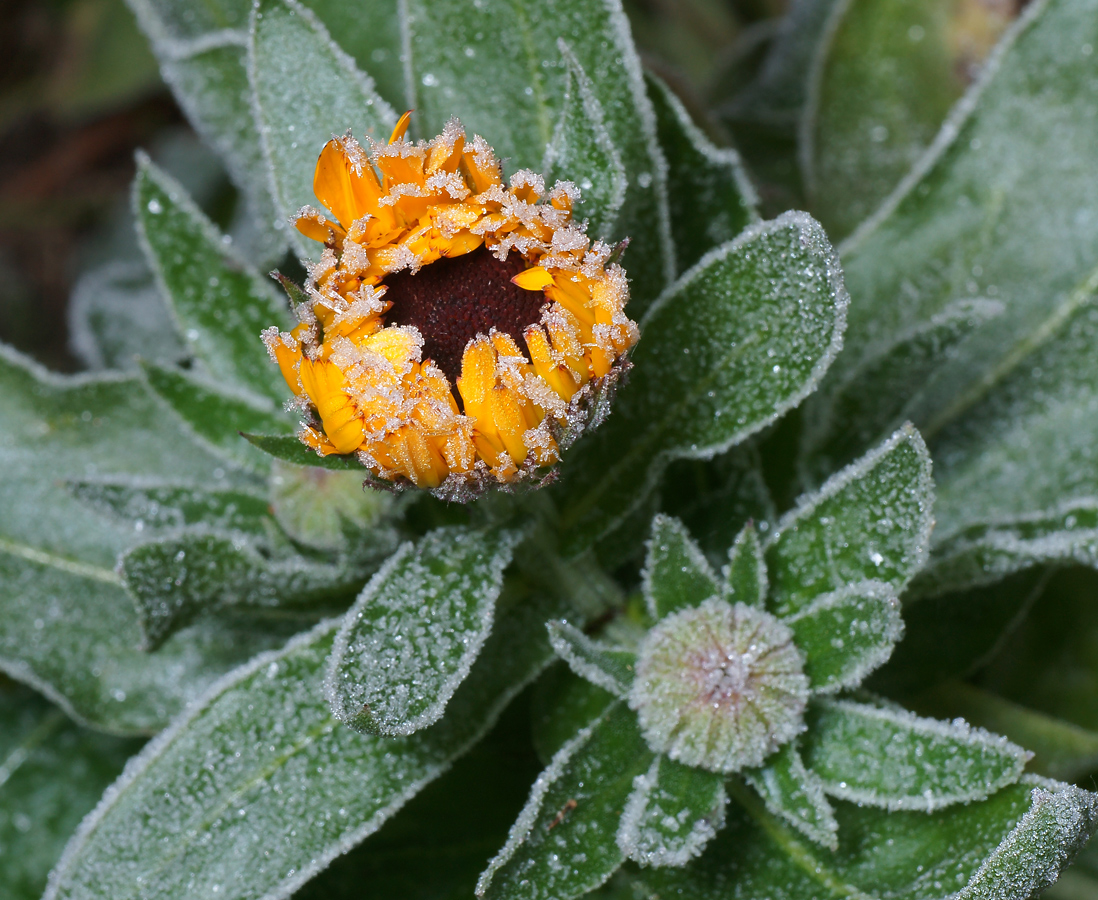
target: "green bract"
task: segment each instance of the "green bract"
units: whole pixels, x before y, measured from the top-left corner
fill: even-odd
[[[138,155],[131,197],[132,252],[83,278],[71,315],[74,348],[93,371],[60,376],[6,345],[0,355],[0,893],[15,900],[358,900],[362,897],[651,900],[1035,900],[1056,882],[1098,825],[1098,612],[1098,308],[1098,0],[1033,0],[1019,17],[943,0],[796,0],[784,18],[741,31],[740,4],[475,0],[129,0],[175,99],[234,183],[207,197],[169,155]],[[302,412],[259,337],[265,327],[288,333],[311,309],[307,268],[343,245],[302,238],[288,219],[311,203],[317,154],[333,135],[385,140],[408,108],[414,139],[439,134],[452,116],[495,148],[507,177],[524,168],[579,187],[573,214],[625,267],[639,338],[615,395],[591,394],[596,430],[579,438],[541,489],[489,494],[466,504],[375,491],[354,456],[319,456],[296,438]],[[1046,897],[1061,900],[1098,894],[1098,853],[1089,848]]]

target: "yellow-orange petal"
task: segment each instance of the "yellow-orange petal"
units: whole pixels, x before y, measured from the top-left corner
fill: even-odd
[[[399,118],[389,139],[390,144],[394,143],[404,137],[409,127],[411,116],[414,110],[408,110]]]
[[[512,283],[525,290],[534,291],[540,291],[549,285],[553,283],[553,277],[548,270],[541,266],[534,266],[520,273],[511,279]]]

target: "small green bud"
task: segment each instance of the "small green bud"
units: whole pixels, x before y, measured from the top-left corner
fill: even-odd
[[[641,646],[629,705],[637,712],[642,731],[652,749],[682,763],[726,774],[761,764],[765,758],[804,730],[803,716],[810,688],[803,670],[803,658],[793,642],[792,632],[782,621],[762,610],[713,598],[696,607],[670,614],[650,630]]]

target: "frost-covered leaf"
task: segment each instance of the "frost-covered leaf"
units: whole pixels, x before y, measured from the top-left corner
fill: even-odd
[[[1068,499],[1098,496],[1093,457],[1098,419],[1092,414],[1096,396],[1094,292],[1098,281],[1098,185],[1093,177],[1093,148],[1098,142],[1098,121],[1092,101],[1098,22],[1091,0],[1050,0],[1029,5],[986,66],[984,78],[960,105],[919,167],[875,217],[844,246],[844,268],[853,303],[848,347],[828,391],[877,347],[929,320],[963,297],[985,297],[1002,302],[1005,311],[974,334],[954,360],[936,370],[910,414],[934,451],[938,499],[936,540],[947,540],[971,525],[1007,520],[1055,508]]]
[[[590,638],[578,629],[564,621],[547,622],[550,642],[557,655],[564,660],[572,671],[594,684],[618,696],[626,696],[632,684],[636,655],[630,651],[606,645]]]
[[[114,738],[76,726],[62,712],[25,688],[8,684],[0,686],[0,879],[6,900],[38,900],[46,884],[47,876],[82,817],[92,809],[104,789],[118,776],[127,758],[141,748],[139,741]]]
[[[561,62],[557,41],[563,38],[589,78],[604,115],[605,127],[629,177],[625,200],[610,238],[632,238],[625,263],[632,279],[631,317],[637,318],[674,276],[674,253],[667,220],[666,165],[657,142],[655,120],[626,18],[618,0],[596,3],[572,0],[548,4],[516,4],[508,0],[486,0],[471,7],[466,0],[410,0],[402,4],[408,84],[407,107],[418,111],[413,123],[423,137],[440,133],[447,120],[456,114],[470,133],[482,134],[512,171],[522,168],[538,170],[563,108],[568,70]]]
[[[616,841],[626,857],[644,866],[682,866],[702,852],[705,846],[724,825],[727,799],[723,776],[678,763],[660,754],[646,773],[634,779],[633,788],[621,817]]]
[[[608,531],[641,503],[670,458],[707,458],[725,450],[771,422],[810,393],[840,347],[847,299],[837,261],[823,232],[811,218],[791,213],[748,229],[739,238],[711,252],[663,295],[640,324],[643,336],[633,356],[635,368],[617,396],[611,416],[599,431],[574,448],[564,461],[562,524],[568,548],[577,552]]]
[[[290,320],[285,302],[278,298],[268,280],[264,280],[235,253],[177,182],[141,155],[133,188],[134,212],[146,257],[177,323],[180,336],[207,375],[231,389],[256,394],[257,402],[280,403],[291,395],[277,367],[272,362],[259,335],[264,328],[273,325],[287,327]]]
[[[65,482],[75,479],[172,481],[228,490],[247,483],[194,443],[133,376],[63,377],[48,374],[8,349],[0,349],[0,585],[0,669],[44,692],[76,717],[116,731],[131,733],[156,730],[228,668],[284,639],[285,632],[264,633],[223,623],[197,625],[170,639],[155,657],[139,652],[140,632],[133,604],[114,569],[117,557],[134,540],[134,531],[100,515],[70,494]]]
[[[492,628],[496,603],[518,534],[500,529],[484,531],[453,527],[434,530],[414,545],[404,544],[373,577],[344,618],[332,652],[325,691],[336,718],[358,730],[383,735],[409,735],[437,721],[457,689],[468,674]]]
[[[142,366],[143,375],[152,391],[172,409],[195,435],[231,463],[261,472],[267,469],[269,462],[264,454],[255,452],[241,436],[241,431],[266,433],[291,430],[293,420],[276,409],[257,405],[245,395],[229,393],[220,385],[187,371],[146,362]]]
[[[764,608],[767,594],[767,568],[762,548],[754,525],[749,522],[740,533],[729,550],[728,562],[724,568],[723,574],[730,602]]]
[[[805,766],[796,742],[790,742],[770,757],[763,766],[747,770],[743,774],[745,781],[758,792],[769,812],[783,820],[815,843],[833,850],[838,850],[838,825],[820,779]]]
[[[617,699],[615,695],[578,676],[561,661],[546,671],[533,688],[530,714],[532,738],[537,755],[543,765],[548,765],[554,754],[581,730],[603,714],[607,707]]]
[[[716,147],[693,122],[680,101],[662,80],[651,72],[645,72],[648,94],[655,110],[658,137],[668,164],[668,202],[672,234],[675,242],[678,271],[683,273],[711,249],[733,239],[747,226],[757,220],[757,197],[735,149]]]
[[[68,485],[71,494],[98,511],[133,525],[135,533],[181,528],[185,526],[202,524],[220,530],[237,531],[263,536],[273,522],[268,509],[268,500],[263,494],[240,488],[206,488],[168,483],[136,483],[131,480],[72,480]]]
[[[359,138],[387,139],[397,119],[389,106],[376,94],[371,78],[359,71],[354,62],[336,43],[313,13],[294,0],[259,0],[254,7],[248,46],[249,78],[253,94],[255,120],[271,175],[271,191],[283,220],[295,214],[301,206],[318,204],[313,191],[313,178],[319,153],[328,140],[351,129]],[[303,239],[294,229],[290,237],[301,253],[318,259],[322,245]]]
[[[135,600],[145,650],[157,649],[166,638],[204,614],[226,610],[299,619],[299,625],[312,621],[350,601],[368,573],[358,566],[317,563],[297,556],[279,560],[266,559],[242,537],[205,533],[172,536],[138,545],[121,556],[119,567],[124,586]]]
[[[335,721],[321,687],[338,622],[328,622],[290,642],[283,651],[262,655],[230,674],[142,752],[79,830],[53,874],[47,898],[133,900],[153,896],[165,900],[215,896],[229,900],[262,897],[286,897],[334,859],[367,837],[489,729],[507,702],[539,671],[551,655],[541,622],[561,612],[559,605],[524,595],[501,614],[477,664],[450,703],[449,714],[433,728],[407,738],[365,736]]]
[[[113,260],[82,275],[74,285],[68,308],[69,345],[76,357],[90,370],[135,368],[137,357],[165,360],[183,359],[185,351],[153,277],[144,264],[132,261]]]
[[[395,506],[392,495],[364,486],[362,474],[350,472],[333,472],[314,466],[304,467],[287,465],[277,461],[272,466],[270,481],[270,510],[283,530],[299,543],[321,550],[336,551],[345,547],[348,540],[348,529],[358,534],[383,522]]]
[[[899,599],[890,585],[877,581],[864,581],[820,596],[785,620],[793,632],[795,644],[805,656],[805,672],[813,689],[820,692],[831,692],[858,686],[869,673],[887,661],[895,644],[904,635]]]
[[[647,771],[654,757],[637,729],[636,717],[622,701],[616,701],[596,720],[563,746],[534,783],[528,801],[512,828],[507,842],[483,873],[477,886],[477,896],[491,900],[568,900],[603,884],[624,860],[615,838],[624,808],[632,789],[634,777]]]
[[[795,613],[818,595],[869,579],[885,582],[899,593],[924,562],[933,521],[931,513],[933,494],[930,459],[920,434],[906,425],[875,449],[831,478],[817,491],[802,498],[795,509],[784,516],[770,533],[766,548],[771,606],[781,615]]]
[[[573,182],[581,191],[581,203],[575,212],[578,218],[589,218],[588,233],[592,238],[609,238],[625,196],[628,181],[621,157],[606,128],[603,112],[592,83],[567,43],[561,38],[558,45],[567,73],[562,110],[542,167],[548,187],[560,179]]]
[[[803,451],[814,471],[827,472],[847,463],[903,420],[907,409],[918,400],[918,392],[935,370],[958,352],[960,345],[982,325],[1002,312],[1002,304],[986,300],[958,300],[926,322],[918,324],[866,359],[837,385],[825,402],[809,408],[815,420],[806,427]]]
[[[1010,573],[1042,563],[1073,562],[1094,567],[1098,566],[1098,500],[1086,498],[1077,500],[1069,499],[1052,510],[1039,511],[1010,520],[973,525],[957,533],[937,546],[930,564],[915,580],[911,588],[916,594],[933,596],[961,588],[978,586],[1000,580]]]
[[[251,117],[251,105],[246,66],[247,21],[250,4],[244,0],[212,0],[199,10],[184,0],[128,0],[130,6],[151,43],[161,67],[161,74],[194,128],[216,150],[235,184],[242,189],[244,214],[252,226],[247,247],[241,248],[265,264],[275,262],[285,249],[285,237],[269,193],[270,188],[259,139]]]
[[[650,616],[657,620],[675,611],[700,605],[705,600],[723,595],[724,588],[685,527],[676,519],[660,514],[653,518],[642,579],[642,589]]]
[[[1030,754],[1005,739],[959,721],[950,723],[915,716],[909,712],[886,705],[869,705],[849,700],[818,700],[812,703],[802,749],[805,763],[822,781],[828,794],[837,798],[894,810],[932,811],[948,805],[982,799],[1019,779]]]
[[[350,5],[343,0],[306,0],[305,4],[317,15],[340,46],[356,60],[359,69],[370,74],[381,97],[393,107],[404,109],[405,89],[405,73],[402,58],[402,46],[401,19],[397,0],[361,0]]]
[[[885,896],[899,900],[927,900],[947,896],[962,900],[1032,900],[1053,882],[1098,824],[1098,797],[1074,786],[1029,780],[1003,789],[989,799],[934,812],[893,812],[841,803],[836,805],[840,846],[836,852],[814,846],[770,816],[758,801],[745,796],[745,810],[730,806],[727,824],[700,859],[682,869],[645,870],[636,877],[651,891],[663,897],[680,896],[698,900],[727,900],[731,884],[738,896],[787,900],[838,900],[852,897]]]
[[[848,234],[875,209],[908,172],[931,143],[948,112],[967,86],[967,78],[1011,19],[1008,9],[982,4],[960,7],[951,0],[911,3],[904,0],[855,0],[835,5],[817,49],[809,81],[809,96],[801,117],[800,150],[804,182],[814,210],[836,240]]]
[[[329,470],[362,472],[365,478],[366,471],[356,457],[336,455],[322,456],[304,444],[295,436],[275,434],[253,434],[244,432],[240,436],[273,458],[295,465],[307,467],[317,467]]]

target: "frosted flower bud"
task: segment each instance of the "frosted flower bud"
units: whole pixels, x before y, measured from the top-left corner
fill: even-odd
[[[771,614],[759,609],[714,598],[667,616],[651,629],[641,647],[629,704],[637,713],[643,734],[652,749],[682,763],[724,774],[761,764],[765,758],[804,730],[803,716],[810,688],[790,628]]]

